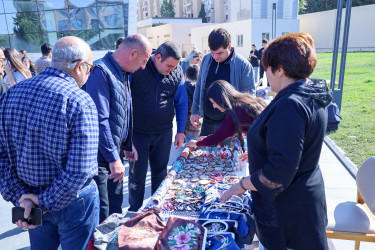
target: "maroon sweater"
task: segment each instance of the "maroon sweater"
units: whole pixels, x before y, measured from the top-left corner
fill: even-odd
[[[196,144],[198,147],[205,146],[210,146],[215,145],[228,138],[229,137],[233,136],[237,131],[236,132],[235,124],[230,114],[230,112],[227,112],[226,116],[219,128],[212,134],[208,136],[204,139]],[[248,115],[244,108],[236,107],[235,106],[234,110],[239,121],[240,125],[241,131],[247,134],[248,130],[253,122],[254,118]]]

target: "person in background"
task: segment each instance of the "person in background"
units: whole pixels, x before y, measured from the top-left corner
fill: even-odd
[[[264,50],[267,48],[269,43],[267,39],[263,39],[262,41],[262,45],[263,47],[258,51],[259,53],[259,60],[261,61],[263,54]],[[259,68],[260,72],[259,75],[260,79],[263,79],[264,75],[264,68],[262,64],[261,63]],[[267,86],[271,86],[269,84],[268,78],[267,81]]]
[[[35,64],[29,57],[26,51],[24,50],[20,50],[19,54],[21,58],[21,60],[26,67],[28,68],[32,76],[34,76],[36,75]]]
[[[255,83],[258,83],[258,79],[259,61],[259,52],[260,51],[256,50],[256,45],[254,44],[252,44],[252,51],[251,49],[249,57],[250,61],[251,66],[252,65],[254,72],[254,77]]]
[[[322,83],[314,83],[307,78],[312,74],[317,63],[316,53],[313,39],[310,34],[302,33],[284,35],[273,40],[263,54],[262,63],[264,67],[272,89],[277,95],[252,125],[247,134],[250,176],[245,177],[222,195],[221,202],[225,202],[233,195],[242,195],[246,190],[251,190],[255,223],[256,233],[260,241],[260,245],[269,250],[278,249],[328,249],[325,227],[327,223],[325,191],[323,178],[319,166],[319,160],[328,119],[327,108],[332,99],[326,85]]]
[[[40,208],[43,212],[42,225],[38,226],[19,220],[16,226],[28,229],[31,249],[58,249],[60,244],[62,249],[86,249],[93,232],[99,221],[99,202],[97,186],[92,179],[98,172],[96,156],[98,148],[98,119],[95,105],[89,95],[80,89],[87,79],[91,71],[93,58],[89,45],[81,39],[76,37],[66,36],[57,41],[53,49],[52,67],[47,68],[39,75],[16,84],[0,97],[0,112],[3,116],[0,120],[0,192],[5,200],[25,209],[24,218],[28,218],[32,208]]]
[[[139,156],[138,161],[131,165],[129,171],[129,211],[137,211],[143,204],[146,177],[148,166],[150,163],[151,175],[151,190],[152,194],[156,191],[167,174],[167,169],[172,141],[173,125],[173,120],[176,113],[177,131],[174,141],[176,149],[180,148],[184,142],[184,131],[186,124],[188,113],[188,100],[181,66],[178,64],[181,57],[181,49],[175,42],[165,42],[158,47],[156,51],[150,58],[145,68],[139,70],[132,74],[131,87],[132,98],[133,102],[134,128],[133,140]]]
[[[126,37],[119,37],[116,42],[116,49],[118,49],[122,42],[125,38]]]
[[[30,72],[22,62],[20,59],[19,54],[15,49],[11,48],[7,48],[4,50],[4,54],[7,60],[7,65],[4,66],[4,70],[6,73],[4,80],[10,87],[14,85],[19,82],[29,78],[33,76],[31,74]]]
[[[7,63],[8,61],[5,57],[5,56],[2,50],[0,50],[0,96],[5,93],[5,92],[9,87],[9,85],[4,82],[3,79],[4,67]]]
[[[267,104],[262,98],[256,97],[248,93],[242,93],[238,91],[229,83],[223,80],[216,80],[210,87],[207,92],[208,97],[213,106],[213,107],[226,114],[226,117],[217,130],[212,134],[206,137],[201,137],[197,140],[191,140],[185,145],[189,147],[213,146],[232,136],[237,133],[238,133],[241,146],[244,148],[244,141],[242,133],[248,134],[247,133],[250,127],[255,120],[265,108]]]
[[[95,68],[84,87],[83,87],[95,102],[98,111],[99,121],[99,143],[98,160],[99,170],[98,175],[94,179],[99,187],[100,205],[100,222],[104,221],[107,217],[113,213],[122,213],[123,191],[123,180],[125,169],[122,161],[124,154],[126,159],[135,162],[138,158],[136,149],[133,145],[132,137],[133,117],[131,96],[129,78],[129,73],[133,73],[140,68],[144,69],[152,51],[148,40],[143,35],[133,35],[125,38],[117,50],[113,53],[109,52],[101,59],[94,62]]]
[[[183,74],[185,74],[188,67],[193,64],[198,64],[196,65],[200,66],[202,59],[202,55],[198,50],[194,49],[195,50],[192,50],[186,58],[182,61],[180,63],[181,66],[183,71]]]
[[[207,90],[215,80],[225,80],[234,86],[237,91],[244,92],[248,92],[251,94],[255,94],[255,86],[253,70],[248,60],[236,53],[234,48],[231,45],[231,36],[229,32],[222,28],[212,30],[208,38],[208,42],[211,52],[211,53],[204,56],[202,61],[194,95],[192,107],[192,114],[190,119],[193,126],[200,126],[200,116],[203,117],[203,122],[200,136],[206,136],[213,133],[220,125],[225,118],[225,114],[214,108],[213,107],[207,96]]]
[[[195,64],[191,64],[187,69],[185,75],[185,83],[187,92],[188,100],[188,118],[187,123],[185,129],[185,141],[187,142],[191,140],[195,139],[199,136],[201,128],[201,126],[194,127],[190,122],[191,110],[195,88],[195,87],[199,72],[199,65]]]
[[[39,75],[46,67],[50,67],[51,63],[52,47],[50,44],[46,43],[41,46],[42,57],[36,60],[35,65],[36,70],[36,74]]]

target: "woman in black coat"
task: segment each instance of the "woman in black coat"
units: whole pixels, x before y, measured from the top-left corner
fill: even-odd
[[[225,202],[232,195],[239,195],[250,189],[252,194],[257,235],[264,248],[270,250],[295,249],[311,250],[328,249],[325,228],[327,223],[324,184],[321,172],[318,164],[327,123],[327,106],[332,99],[325,85],[315,84],[307,78],[312,74],[317,62],[314,43],[312,37],[307,33],[288,34],[288,35],[275,39],[264,52],[262,60],[272,90],[278,93],[275,98],[261,114],[253,124],[248,133],[248,153],[250,176],[246,177],[223,194],[220,201]]]

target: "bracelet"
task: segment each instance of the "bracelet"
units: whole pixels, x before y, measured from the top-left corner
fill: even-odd
[[[247,191],[247,190],[244,186],[242,182],[243,182],[244,176],[242,179],[241,177],[240,183],[239,181],[240,186],[243,190]]]

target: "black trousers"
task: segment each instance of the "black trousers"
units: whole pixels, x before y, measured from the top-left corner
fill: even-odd
[[[167,167],[169,159],[172,140],[172,129],[162,133],[150,135],[133,132],[133,142],[138,154],[138,161],[130,165],[129,174],[129,180],[128,184],[129,190],[129,211],[137,211],[142,207],[145,190],[145,183],[148,166],[150,163],[151,175],[151,193],[153,194],[157,189],[165,178],[167,174]]]
[[[120,182],[113,182],[113,179],[108,179],[108,175],[110,172],[109,165],[105,166],[98,166],[98,175],[93,178],[97,184],[99,192],[100,206],[99,221],[102,222],[110,215],[114,213],[122,213],[123,193],[123,182],[119,183]]]
[[[217,121],[212,120],[205,116],[204,115],[200,136],[207,136],[215,132],[220,126],[223,120]]]

